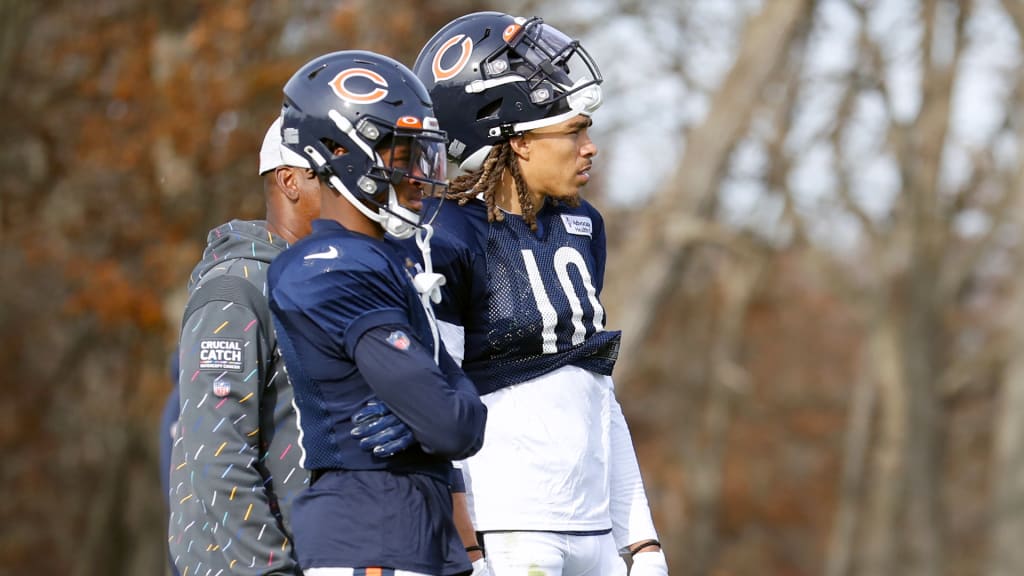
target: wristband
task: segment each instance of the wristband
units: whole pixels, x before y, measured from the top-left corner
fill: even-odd
[[[630,550],[630,556],[633,557],[639,552],[647,548],[656,546],[660,548],[662,546],[658,540],[653,539],[644,542],[634,549]]]
[[[465,547],[465,551],[468,553],[476,551],[484,552],[481,546],[477,545],[473,545]]]

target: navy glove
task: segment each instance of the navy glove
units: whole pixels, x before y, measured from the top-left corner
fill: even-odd
[[[381,458],[388,458],[406,449],[416,442],[410,429],[398,418],[381,401],[371,400],[351,418],[354,426],[350,432],[351,437],[360,439],[359,445],[362,449],[370,452],[375,456]]]

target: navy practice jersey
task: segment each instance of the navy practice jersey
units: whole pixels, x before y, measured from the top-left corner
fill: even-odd
[[[442,301],[435,309],[438,319],[465,328],[464,370],[482,395],[544,374],[566,365],[572,365],[610,376],[617,355],[620,331],[604,331],[605,312],[599,300],[606,259],[604,225],[599,212],[585,200],[576,208],[548,202],[537,215],[537,232],[531,231],[521,216],[506,214],[502,222],[488,223],[485,204],[475,199],[460,207],[454,202],[445,202],[434,222],[436,233],[431,244],[434,269],[447,277]],[[432,213],[436,199],[425,200],[423,213]]]
[[[304,570],[315,567],[387,567],[431,574],[453,574],[471,569],[453,523],[449,488],[450,460],[474,455],[482,444],[486,410],[472,384],[441,347],[435,353],[430,314],[413,287],[411,274],[392,243],[349,231],[333,220],[314,220],[312,233],[279,256],[269,269],[270,305],[297,406],[304,467],[315,471],[313,483],[297,497],[292,513],[297,555]],[[350,433],[352,416],[370,399],[380,399],[410,428],[419,443],[387,459],[379,458],[360,448]]]
[[[450,419],[442,417],[453,412],[448,403],[479,402],[478,398],[467,399],[456,393],[460,384],[472,390],[460,369],[444,354],[436,355],[429,309],[424,307],[412,284],[411,261],[400,256],[392,240],[381,241],[348,230],[332,220],[314,220],[313,233],[279,256],[270,267],[268,278],[271,291],[270,306],[279,330],[286,332],[288,343],[282,337],[282,348],[290,373],[301,368],[303,378],[292,377],[302,433],[300,441],[305,453],[303,467],[312,470],[341,469],[383,469],[439,472],[439,477],[448,479],[448,459],[426,452],[418,445],[387,459],[376,458],[359,448],[357,440],[342,432],[352,429],[351,417],[370,400],[379,398],[423,441]],[[357,366],[355,350],[362,336],[379,327],[391,327],[386,340],[396,349],[415,352],[418,346],[427,352],[418,356],[443,358],[440,367],[432,362],[416,382],[376,382],[374,388]],[[477,422],[468,421],[461,423],[475,429]],[[460,416],[469,418],[473,411]]]

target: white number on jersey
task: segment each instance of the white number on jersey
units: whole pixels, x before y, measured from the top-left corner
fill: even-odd
[[[572,311],[573,334],[571,340],[573,347],[583,342],[586,335],[586,328],[583,322],[583,311],[582,304],[569,272],[569,267],[574,266],[582,280],[584,292],[594,311],[593,326],[595,333],[603,330],[604,311],[598,299],[585,259],[574,247],[564,246],[555,251],[552,266]],[[552,304],[543,283],[542,276],[532,250],[524,249],[522,253],[528,277],[543,324],[542,335],[542,353],[547,354],[557,353],[557,337],[555,330],[558,319],[556,310]]]

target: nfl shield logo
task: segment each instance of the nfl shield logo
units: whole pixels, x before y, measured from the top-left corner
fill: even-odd
[[[387,338],[387,342],[397,349],[404,351],[408,349],[411,343],[409,337],[402,331],[398,330],[391,333]]]
[[[230,392],[231,388],[230,382],[223,380],[216,380],[213,384],[213,393],[218,397],[223,397],[227,396]]]

